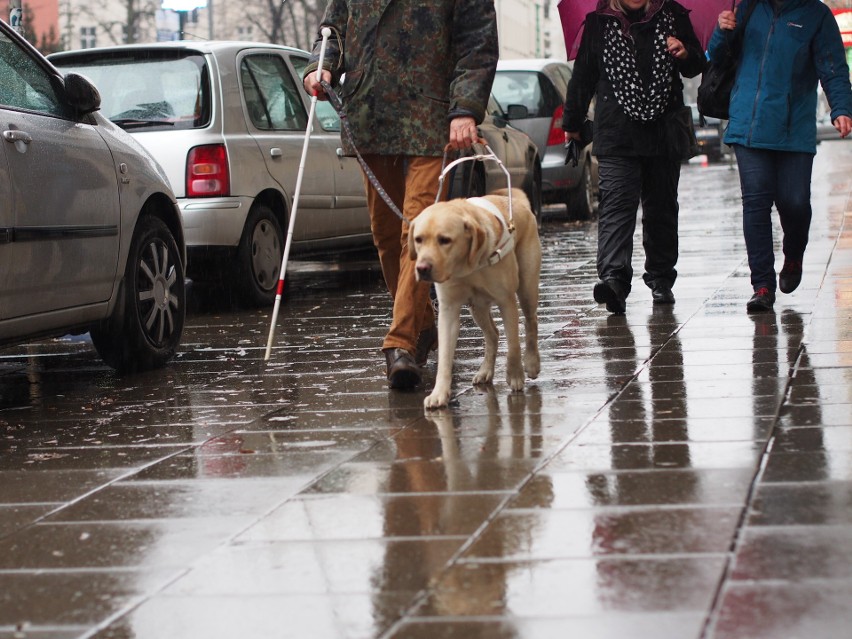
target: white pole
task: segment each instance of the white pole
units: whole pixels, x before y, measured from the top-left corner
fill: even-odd
[[[274,331],[277,321],[281,299],[284,288],[286,270],[292,241],[294,226],[297,214],[301,188],[310,136],[313,124],[317,98],[316,94],[311,97],[308,120],[297,177],[292,209],[289,220],[288,229],[280,271],[280,275],[275,300],[264,360],[269,361],[274,335]],[[331,33],[330,28],[324,27],[321,32],[322,38],[316,74],[317,82],[321,79],[326,46]]]

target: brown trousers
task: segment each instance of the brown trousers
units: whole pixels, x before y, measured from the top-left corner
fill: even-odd
[[[408,226],[388,206],[365,176],[368,206],[370,212],[372,233],[386,285],[393,299],[393,319],[381,349],[402,348],[414,355],[419,333],[434,326],[435,317],[429,297],[430,283],[415,281],[415,261],[408,256]],[[379,183],[408,220],[413,219],[436,200],[443,158],[433,157],[366,155],[364,159],[375,175]]]

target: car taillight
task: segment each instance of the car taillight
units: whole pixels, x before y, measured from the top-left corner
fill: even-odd
[[[547,142],[547,146],[563,145],[565,142],[565,133],[562,128],[563,110],[563,106],[561,104],[555,109],[551,123]]]
[[[227,151],[223,144],[196,147],[190,150],[187,158],[186,177],[186,197],[199,197],[226,196],[230,195],[230,184]]]

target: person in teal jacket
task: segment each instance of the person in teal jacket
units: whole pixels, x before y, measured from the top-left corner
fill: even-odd
[[[792,293],[801,282],[803,258],[807,244],[811,218],[810,187],[816,144],[817,85],[821,84],[831,108],[831,120],[842,138],[852,132],[852,93],[849,70],[838,25],[830,9],[818,0],[742,0],[735,10],[722,12],[708,46],[708,56],[712,62],[721,62],[736,41],[742,44],[735,53],[739,63],[730,103],[729,123],[723,140],[733,148],[737,159],[743,200],[743,226],[754,293],[746,305],[748,313],[772,311],[775,300],[776,277],[772,235],[771,209],[774,203],[778,211],[783,232],[784,265],[778,277],[777,287],[784,293]],[[746,24],[744,38],[734,37],[752,2],[757,3]]]

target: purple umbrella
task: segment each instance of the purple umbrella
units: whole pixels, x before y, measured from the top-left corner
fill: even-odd
[[[560,0],[558,6],[568,59],[575,59],[580,41],[585,18],[588,13],[594,11],[600,2],[606,2],[610,0]],[[693,27],[702,47],[706,48],[708,42],[717,23],[718,16],[722,11],[732,9],[735,4],[736,0],[677,0],[680,4],[690,11],[690,17]]]

